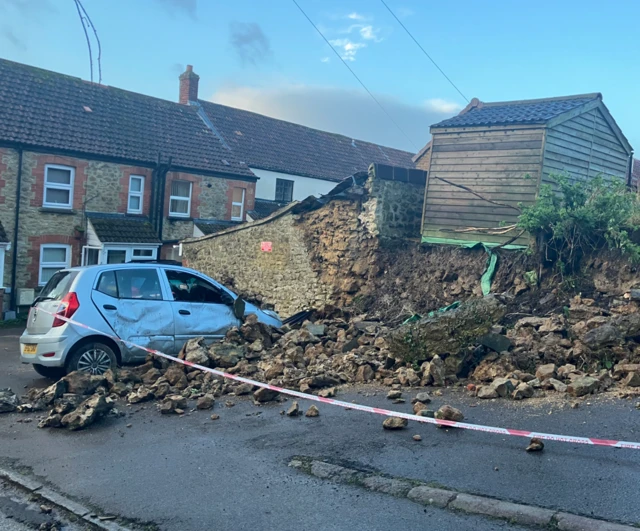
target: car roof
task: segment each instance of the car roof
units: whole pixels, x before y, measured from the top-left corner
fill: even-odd
[[[64,271],[81,272],[89,271],[98,273],[105,270],[122,269],[136,269],[153,267],[158,268],[167,268],[178,269],[199,274],[203,274],[200,272],[180,265],[169,264],[158,262],[129,262],[121,264],[105,264],[85,266],[78,266],[64,269]]]

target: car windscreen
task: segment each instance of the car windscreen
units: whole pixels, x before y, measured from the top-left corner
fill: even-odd
[[[77,275],[77,272],[65,271],[57,271],[50,279],[42,290],[37,299],[57,300],[61,300],[69,291],[74,279]]]

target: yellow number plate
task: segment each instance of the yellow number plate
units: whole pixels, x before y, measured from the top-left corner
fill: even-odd
[[[35,355],[37,352],[37,345],[35,344],[24,344],[23,354],[28,355]]]

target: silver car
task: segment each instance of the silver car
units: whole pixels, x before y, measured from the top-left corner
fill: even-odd
[[[181,266],[158,263],[131,263],[70,268],[56,272],[33,303],[29,313],[26,329],[20,339],[21,361],[32,365],[40,375],[54,379],[74,370],[100,374],[117,365],[142,361],[147,354],[144,350],[130,346],[125,341],[174,355],[178,353],[187,340],[201,336],[210,341],[221,339],[230,328],[241,324],[239,317],[254,313],[260,322],[276,327],[282,326],[281,320],[275,312],[260,309],[243,301],[233,292],[199,272]],[[89,326],[93,331],[59,319],[56,314]]]

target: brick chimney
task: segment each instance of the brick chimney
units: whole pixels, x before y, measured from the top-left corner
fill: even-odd
[[[179,103],[184,104],[188,104],[189,101],[196,101],[198,98],[198,90],[199,76],[193,72],[193,66],[187,64],[186,71],[179,76],[180,83],[179,90]]]

